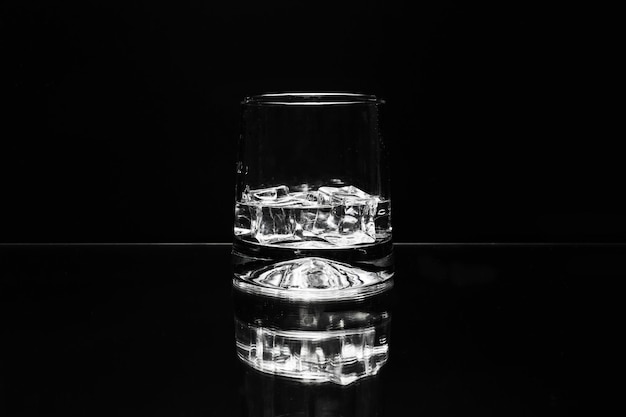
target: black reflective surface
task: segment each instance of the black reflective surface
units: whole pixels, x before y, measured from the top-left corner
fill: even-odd
[[[247,301],[232,296],[230,246],[184,246],[0,247],[0,367],[0,415],[44,415],[311,416],[439,416],[496,415],[503,416],[574,415],[584,401],[587,388],[595,383],[596,355],[601,350],[591,332],[594,304],[593,289],[606,287],[625,275],[625,246],[395,246],[396,283],[390,294],[389,358],[378,374],[343,387],[335,384],[305,384],[255,371],[237,360],[233,304]]]

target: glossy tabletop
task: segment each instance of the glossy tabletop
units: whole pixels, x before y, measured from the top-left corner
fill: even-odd
[[[234,336],[237,298],[233,297],[230,245],[167,245],[35,246],[0,246],[0,338],[2,345],[0,414],[7,416],[36,415],[266,416],[455,416],[478,415],[511,416],[574,415],[591,371],[584,328],[589,315],[585,301],[590,286],[624,277],[625,246],[579,245],[395,245],[395,286],[389,293],[389,358],[377,374],[344,386],[331,383],[307,383],[263,373],[248,367],[237,358]]]

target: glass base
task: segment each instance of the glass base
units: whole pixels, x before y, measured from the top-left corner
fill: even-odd
[[[250,293],[274,297],[305,301],[344,299],[366,297],[383,292],[393,286],[393,272],[389,270],[369,271],[343,263],[319,257],[303,257],[271,264],[262,268],[234,274],[233,285],[240,290]]]
[[[390,240],[377,244],[330,250],[304,250],[260,245],[236,240],[233,246],[233,265],[234,271],[233,286],[248,293],[301,301],[336,300],[367,297],[380,293],[393,286],[393,254]]]

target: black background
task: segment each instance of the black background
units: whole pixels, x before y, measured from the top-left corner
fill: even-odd
[[[388,101],[384,130],[392,152],[394,240],[401,242],[474,241],[625,241],[626,217],[618,201],[622,193],[622,154],[612,141],[621,137],[609,128],[619,108],[610,106],[611,98],[620,98],[612,76],[618,55],[610,45],[615,27],[607,19],[615,12],[568,4],[540,2],[279,1],[268,2],[152,1],[108,1],[68,2],[2,1],[0,19],[2,50],[2,117],[0,155],[0,242],[227,242],[231,239],[234,186],[234,143],[238,133],[239,101],[247,95],[271,91],[357,91],[375,94]]]

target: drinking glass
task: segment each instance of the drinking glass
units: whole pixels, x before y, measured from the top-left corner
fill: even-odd
[[[390,186],[387,152],[380,127],[381,110],[385,102],[372,95],[353,93],[274,93],[246,97],[241,104],[241,126],[236,165],[236,191],[233,253],[235,257],[235,285],[253,292],[300,298],[334,298],[369,293],[390,285],[393,273]]]

